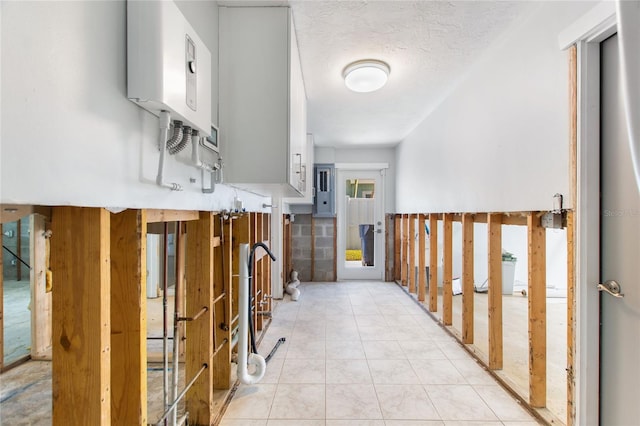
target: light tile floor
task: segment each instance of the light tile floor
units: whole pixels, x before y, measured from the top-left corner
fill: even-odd
[[[271,324],[258,350],[265,356],[281,336],[287,338],[268,365],[264,379],[257,385],[241,385],[226,411],[220,426],[512,426],[533,426],[539,423],[526,411],[399,287],[392,283],[358,281],[334,283],[306,283],[300,286],[301,296],[297,303],[287,299],[276,306]]]

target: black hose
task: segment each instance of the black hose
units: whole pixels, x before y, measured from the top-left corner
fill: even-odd
[[[253,278],[252,273],[253,265],[254,253],[257,247],[262,247],[267,253],[274,262],[276,259],[275,257],[266,245],[262,242],[258,242],[251,247],[248,262],[248,279],[249,283],[248,300],[248,306],[251,307],[251,304],[253,292]],[[250,308],[248,311],[248,322],[250,334],[251,348],[252,353],[258,354],[257,345],[256,347],[253,320],[253,316]],[[280,341],[272,351],[274,353],[281,342]]]
[[[268,355],[265,359],[265,362],[269,362],[269,361],[275,354],[279,346],[287,340],[283,337],[281,337],[277,342]]]

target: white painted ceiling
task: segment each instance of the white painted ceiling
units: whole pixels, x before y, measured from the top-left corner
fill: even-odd
[[[318,146],[354,147],[395,145],[414,129],[460,80],[466,71],[509,27],[513,22],[531,7],[525,2],[497,1],[296,1],[287,2],[292,7],[308,101],[308,126]],[[371,93],[354,93],[345,88],[342,76],[343,68],[354,60],[377,59],[387,62],[391,69],[389,81],[380,91]]]

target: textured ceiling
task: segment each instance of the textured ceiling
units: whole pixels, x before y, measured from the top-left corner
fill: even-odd
[[[470,65],[507,29],[512,22],[529,8],[526,2],[494,1],[328,1],[289,1],[293,11],[308,102],[309,131],[314,134],[318,146],[390,146],[400,142],[437,105]],[[341,72],[347,64],[356,60],[373,58],[385,61],[391,66],[391,73],[387,85],[377,93],[354,93],[345,88]]]

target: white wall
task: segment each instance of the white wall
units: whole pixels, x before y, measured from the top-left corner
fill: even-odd
[[[385,200],[384,213],[395,213],[395,207],[396,198],[394,194],[396,190],[396,165],[395,148],[353,148],[349,149],[345,148],[316,147],[314,151],[315,159],[315,163],[388,163],[390,168],[386,170],[385,183]]]
[[[594,4],[589,2],[539,2],[532,9],[532,14],[512,28],[471,68],[463,81],[397,148],[396,205],[398,212],[477,212],[547,210],[552,208],[552,196],[560,192],[569,200],[568,155],[568,54],[558,48],[558,34]]]
[[[190,146],[177,158],[170,156],[166,170],[167,180],[181,184],[186,189],[179,193],[155,186],[159,151],[157,147],[157,119],[126,99],[126,1],[18,2],[1,2],[2,86],[0,185],[0,200],[5,203],[146,208],[167,208],[212,210],[229,209],[236,194],[241,197],[247,210],[262,210],[262,203],[270,200],[219,184],[212,195],[201,194],[201,172],[186,164],[190,157]],[[217,6],[215,2],[181,1],[178,5],[207,45],[213,57],[212,100],[213,121],[217,122]],[[209,154],[208,162],[215,161],[213,154]]]

